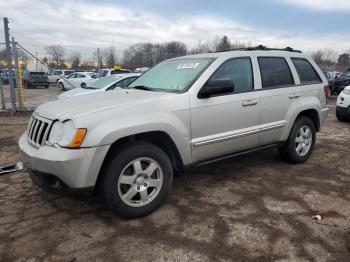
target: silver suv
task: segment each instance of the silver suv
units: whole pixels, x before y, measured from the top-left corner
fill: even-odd
[[[290,48],[277,50],[259,47],[247,49],[187,56],[168,60],[160,63],[145,73],[127,87],[118,91],[99,93],[50,102],[42,105],[33,113],[28,128],[19,141],[23,159],[33,181],[44,189],[55,192],[76,193],[90,193],[98,190],[104,197],[111,210],[123,217],[139,217],[154,211],[163,203],[171,189],[174,171],[181,172],[191,167],[209,163],[247,152],[274,147],[278,147],[282,157],[292,163],[302,163],[308,159],[314,147],[316,134],[323,125],[328,114],[327,102],[328,92],[328,83],[321,71],[310,57]]]

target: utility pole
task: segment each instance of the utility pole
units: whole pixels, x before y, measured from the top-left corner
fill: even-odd
[[[20,108],[23,109],[23,103],[24,99],[23,99],[22,80],[20,73],[20,70],[18,58],[18,52],[17,45],[15,41],[14,37],[12,37],[12,41],[13,53],[14,63],[16,79],[17,94],[17,98],[19,105]]]
[[[98,77],[100,77],[100,50],[98,47],[97,52],[97,59],[98,61],[97,60],[98,64]]]
[[[16,99],[14,87],[13,74],[12,59],[12,55],[10,41],[10,37],[8,23],[9,25],[8,18],[6,17],[4,17],[4,27],[5,39],[6,51],[8,67],[9,84],[10,90],[11,104],[12,108],[12,112],[15,113],[16,111]]]
[[[1,103],[1,109],[4,110],[5,110],[5,101],[4,97],[3,86],[2,73],[0,73],[0,87]]]

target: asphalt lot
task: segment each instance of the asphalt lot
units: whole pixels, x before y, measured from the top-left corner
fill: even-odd
[[[132,220],[126,220],[116,217],[96,198],[81,200],[58,196],[44,192],[32,184],[26,173],[20,172],[0,176],[0,261],[350,261],[350,123],[341,123],[336,120],[334,112],[335,97],[331,102],[331,113],[322,132],[318,133],[315,150],[310,160],[303,165],[292,165],[284,162],[280,159],[276,150],[269,150],[240,157],[196,169],[189,173],[175,178],[172,192],[166,203],[156,212],[144,218]],[[20,135],[25,129],[30,114],[21,113],[17,115],[0,114],[0,165],[19,161],[19,150],[17,144]],[[54,86],[47,90],[33,90],[27,94],[27,98],[33,97],[38,101],[53,99],[58,92]],[[316,214],[320,214],[325,218],[318,223],[310,218]]]

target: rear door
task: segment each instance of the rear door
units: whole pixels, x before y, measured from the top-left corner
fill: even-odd
[[[281,140],[285,129],[287,126],[287,112],[293,100],[298,98],[298,94],[295,93],[295,83],[291,68],[291,62],[288,58],[282,57],[256,57],[259,65],[262,86],[261,97],[261,126],[260,145],[262,146],[277,142]]]
[[[192,138],[191,142],[193,159],[197,162],[212,158],[218,157],[258,146],[259,142],[260,104],[260,92],[255,92],[254,87],[254,81],[253,64],[250,57],[239,57],[232,58],[222,63],[209,79],[208,82],[212,80],[229,79],[233,81],[235,88],[233,93],[225,94],[207,98],[199,98],[198,95],[191,97],[191,132]]]

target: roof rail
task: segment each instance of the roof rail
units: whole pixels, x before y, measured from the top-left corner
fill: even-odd
[[[284,48],[280,49],[276,48],[269,48],[265,46],[261,45],[255,47],[237,48],[229,49],[217,51],[215,53],[219,52],[234,51],[256,51],[260,50],[265,51],[286,51],[291,52],[302,53],[302,51],[298,50],[294,50],[293,48],[289,47]]]

